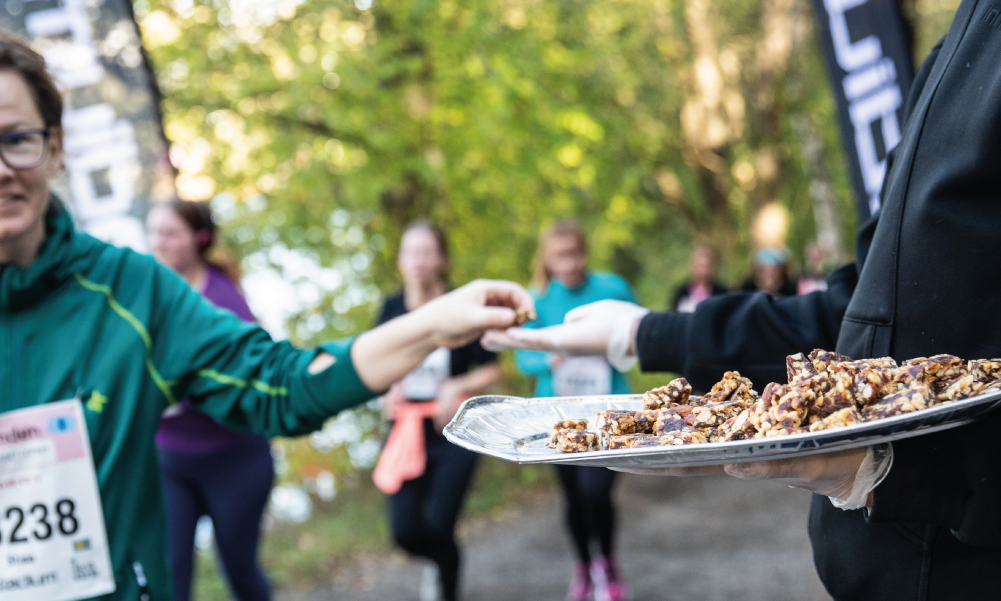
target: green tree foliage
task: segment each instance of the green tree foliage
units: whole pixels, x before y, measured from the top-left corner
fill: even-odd
[[[331,285],[306,295],[317,300],[293,318],[293,338],[350,332],[369,325],[373,300],[396,286],[395,249],[402,226],[417,217],[430,217],[451,231],[455,283],[482,276],[527,281],[539,231],[554,219],[576,217],[592,232],[593,265],[626,274],[649,306],[664,306],[669,286],[685,278],[691,245],[708,242],[722,251],[725,277],[735,284],[748,271],[752,220],[761,206],[775,202],[787,209],[789,225],[785,242],[797,257],[816,233],[813,212],[817,181],[825,184],[842,216],[840,242],[850,242],[854,228],[851,192],[841,157],[834,110],[807,0],[375,0],[298,2],[294,0],[237,1],[139,0],[135,7],[163,91],[167,134],[182,196],[219,199],[233,246],[242,256],[260,251],[257,266],[282,263],[272,250],[277,243],[338,272]]]

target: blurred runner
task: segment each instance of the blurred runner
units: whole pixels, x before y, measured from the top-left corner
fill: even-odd
[[[8,452],[0,461],[5,484],[0,493],[7,515],[23,515],[27,526],[16,542],[31,563],[3,563],[3,583],[28,593],[7,598],[59,601],[99,598],[103,601],[165,600],[171,598],[165,513],[154,438],[164,409],[182,399],[229,427],[266,436],[297,436],[318,429],[329,416],[370,399],[406,375],[439,347],[459,348],[490,329],[514,325],[517,311],[533,311],[533,299],[516,283],[480,280],[449,292],[384,325],[350,339],[331,341],[306,351],[272,340],[263,330],[209,304],[181,278],[149,257],[109,245],[76,230],[67,211],[50,193],[48,181],[63,169],[62,96],[46,71],[44,59],[13,34],[0,30],[0,341],[0,427],[15,434],[0,441]],[[19,474],[11,487],[5,475],[16,469]]]
[[[825,251],[817,242],[809,244],[805,251],[806,266],[805,273],[799,278],[797,286],[797,295],[809,294],[815,291],[826,291],[828,287],[827,278],[832,270]]]
[[[262,514],[266,506],[274,476],[269,440],[258,435],[239,432],[221,425],[185,400],[166,411],[156,437],[167,511],[168,545],[176,601],[188,601],[190,594],[194,563],[194,542],[196,526],[202,515],[211,518],[220,559],[235,597],[240,601],[266,600],[270,598],[269,585],[257,562],[257,552]],[[178,201],[152,208],[147,220],[150,247],[156,259],[177,273],[214,305],[230,311],[245,322],[256,322],[239,286],[239,272],[236,265],[208,258],[216,239],[216,229],[208,204]]]
[[[557,465],[556,469],[565,494],[567,523],[578,559],[566,597],[568,601],[617,601],[628,598],[628,589],[621,579],[613,551],[615,512],[612,500],[615,472],[602,468]],[[531,293],[536,296],[536,308],[539,318],[525,327],[539,328],[563,323],[564,317],[572,308],[600,300],[611,299],[635,302],[635,297],[627,282],[618,275],[587,270],[588,245],[585,234],[576,222],[555,223],[542,237],[537,255]],[[515,353],[518,370],[537,379],[535,395],[540,397],[590,395],[627,394],[629,390],[626,378],[600,357],[565,357],[554,353],[520,351]],[[591,542],[597,543],[599,554],[592,556]]]
[[[717,262],[715,250],[708,246],[699,246],[693,251],[690,261],[691,278],[676,290],[672,306],[675,311],[686,313],[691,313],[700,302],[712,296],[726,293],[727,289],[717,281]]]
[[[457,349],[438,348],[384,396],[384,411],[391,424],[391,433],[373,477],[380,490],[389,495],[390,520],[394,539],[407,552],[434,562],[425,572],[421,588],[421,601],[457,599],[460,552],[455,539],[455,527],[476,462],[477,454],[447,442],[441,432],[463,400],[481,393],[497,381],[501,373],[494,354],[484,350],[476,340]],[[378,324],[384,323],[418,308],[448,291],[449,255],[445,233],[430,222],[417,222],[406,229],[397,258],[405,289],[384,302]]]
[[[796,287],[789,275],[788,256],[784,249],[772,247],[764,247],[755,252],[752,276],[745,283],[741,289],[745,292],[753,292],[757,291],[764,292],[773,297],[779,297],[792,296],[796,294]]]

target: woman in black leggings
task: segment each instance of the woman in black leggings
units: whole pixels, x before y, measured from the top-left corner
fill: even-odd
[[[390,435],[373,477],[378,487],[388,495],[392,533],[398,545],[411,554],[432,560],[421,587],[421,601],[457,600],[460,552],[454,537],[455,527],[476,462],[476,454],[449,443],[441,433],[463,399],[481,393],[501,376],[495,355],[486,351],[475,341],[458,349],[439,348],[384,396],[384,412],[392,425]],[[447,292],[448,252],[444,232],[430,223],[420,222],[408,227],[401,241],[398,263],[404,282],[404,291],[384,301],[379,323],[398,317]]]
[[[235,431],[219,424],[184,400],[162,418],[156,437],[168,520],[168,550],[171,566],[175,601],[189,600],[194,567],[194,539],[197,522],[203,516],[211,517],[220,559],[235,598],[241,601],[267,601],[270,597],[269,585],[258,564],[257,555],[261,518],[269,497],[274,475],[269,441],[260,436]],[[234,264],[213,261],[207,257],[214,241],[216,230],[208,204],[176,201],[155,207],[148,216],[148,232],[150,247],[156,259],[176,272],[213,304],[231,312],[244,321],[255,322],[239,286],[239,273]]]

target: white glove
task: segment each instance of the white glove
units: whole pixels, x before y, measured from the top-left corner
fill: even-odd
[[[596,356],[605,355],[611,365],[621,372],[629,371],[638,359],[631,352],[634,325],[650,311],[631,302],[612,300],[603,300],[579,307],[566,314],[563,324],[539,329],[510,328],[505,331],[489,331],[483,338],[481,342],[485,348],[494,352],[510,349],[526,349],[553,352],[568,356]]]
[[[829,497],[834,506],[844,510],[860,509],[866,505],[869,493],[879,485],[889,472],[893,461],[893,445],[886,444],[865,448],[793,459],[726,465],[724,472],[736,477],[746,479],[766,479],[783,483]]]

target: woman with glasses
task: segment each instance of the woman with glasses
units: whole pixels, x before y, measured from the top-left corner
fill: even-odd
[[[315,430],[332,414],[370,399],[409,373],[438,347],[456,348],[480,337],[487,329],[513,325],[517,310],[533,311],[533,300],[519,285],[504,282],[478,281],[441,296],[415,310],[355,338],[329,342],[307,351],[271,339],[263,330],[209,304],[181,278],[149,257],[99,241],[75,229],[67,212],[50,193],[48,180],[60,172],[62,159],[62,99],[40,56],[12,34],[0,30],[0,388],[0,419],[16,420],[63,400],[83,421],[60,419],[46,426],[57,433],[85,429],[88,438],[70,451],[90,455],[93,472],[74,474],[76,481],[50,479],[53,505],[38,507],[29,482],[4,492],[4,500],[23,504],[38,542],[65,550],[72,543],[76,559],[93,558],[73,571],[67,562],[61,577],[40,579],[37,598],[126,600],[171,598],[165,515],[154,439],[163,411],[183,399],[229,428],[269,436],[296,436]],[[100,500],[86,508],[70,501],[83,491]],[[81,528],[91,534],[85,539],[69,537]],[[87,588],[95,578],[106,588]]]

